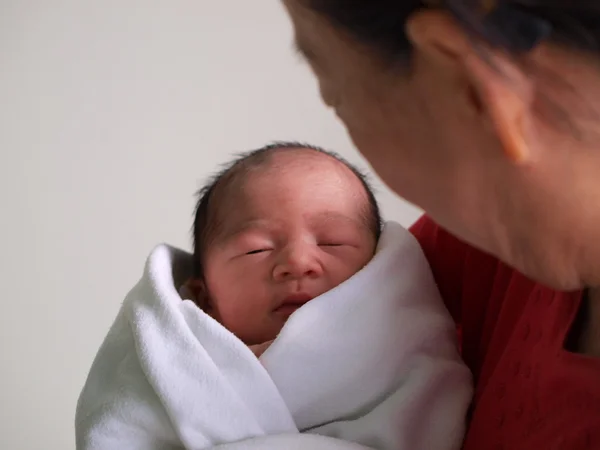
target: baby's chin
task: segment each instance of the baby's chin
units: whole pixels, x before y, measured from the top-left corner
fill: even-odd
[[[278,318],[280,320],[274,321],[260,331],[252,333],[248,333],[242,336],[238,334],[238,336],[246,345],[251,346],[260,345],[266,342],[270,342],[276,339],[280,333],[284,326],[287,321],[287,318]]]
[[[263,319],[265,321],[259,324],[255,323],[255,327],[250,327],[248,323],[238,324],[241,327],[229,327],[221,322],[223,325],[231,331],[247,345],[250,346],[258,345],[272,341],[277,338],[283,328],[291,316],[304,305],[296,305],[294,306],[286,305],[276,309]],[[247,325],[243,330],[241,325]]]

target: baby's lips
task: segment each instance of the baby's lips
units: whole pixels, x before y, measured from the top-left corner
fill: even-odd
[[[281,306],[286,305],[290,305],[301,306],[313,299],[313,296],[305,292],[298,292],[288,295],[283,301]]]

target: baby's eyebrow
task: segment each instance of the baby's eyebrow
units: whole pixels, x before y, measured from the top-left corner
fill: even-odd
[[[221,235],[219,240],[223,242],[228,241],[237,236],[247,231],[252,230],[262,230],[267,231],[272,228],[265,220],[261,219],[250,219],[239,222],[234,225],[224,229]]]
[[[324,211],[315,214],[310,217],[310,220],[316,222],[344,222],[352,224],[362,226],[364,222],[358,218],[353,217],[336,211]]]

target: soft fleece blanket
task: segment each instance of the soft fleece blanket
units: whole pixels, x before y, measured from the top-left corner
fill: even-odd
[[[192,303],[181,298],[177,290],[190,273],[191,254],[161,244],[149,256],[141,279],[128,295],[96,358],[79,400],[76,417],[77,450],[154,450],[219,448],[225,450],[284,449],[347,450],[365,448],[420,450],[454,450],[461,446],[471,391],[471,378],[457,351],[455,325],[444,307],[420,246],[407,230],[394,223],[387,223],[374,258],[365,268],[339,286],[308,303],[292,315],[278,337],[259,359],[235,336]]]

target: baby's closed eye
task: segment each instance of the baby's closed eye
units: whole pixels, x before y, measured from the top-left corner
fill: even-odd
[[[269,248],[260,248],[262,249],[257,249],[248,251],[244,254],[246,255],[253,255],[262,253],[270,251],[271,250],[273,250]]]

